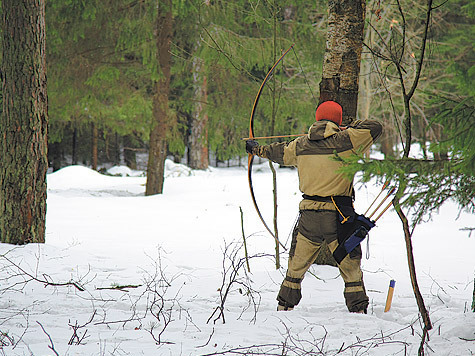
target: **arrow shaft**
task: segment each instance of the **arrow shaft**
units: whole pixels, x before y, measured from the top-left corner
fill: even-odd
[[[383,210],[377,217],[374,221],[375,222],[379,220],[380,217],[381,219],[381,217],[393,204],[392,200]]]
[[[386,188],[389,183],[389,181],[386,181],[383,186],[380,192],[379,193],[370,205],[367,210],[363,215],[367,215],[371,208],[376,202],[382,193]]]
[[[368,217],[371,218],[378,210],[390,196],[394,191],[395,191],[396,187],[392,187],[390,191],[389,191],[385,197],[375,209],[371,215]],[[382,212],[384,213],[391,205],[390,203],[389,206]],[[379,220],[379,218],[382,214],[381,213],[378,217]]]
[[[295,137],[299,137],[307,135],[306,133],[304,134],[299,134],[285,135],[269,136],[251,137],[242,138],[242,140],[261,139],[281,138]]]

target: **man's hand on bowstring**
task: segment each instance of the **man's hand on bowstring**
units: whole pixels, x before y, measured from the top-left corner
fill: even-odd
[[[246,140],[246,152],[253,155],[257,155],[258,153],[259,144],[258,143],[256,140]]]

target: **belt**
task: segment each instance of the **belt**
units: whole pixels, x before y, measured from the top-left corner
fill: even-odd
[[[301,196],[305,199],[320,202],[328,202],[333,203],[332,198],[339,205],[348,206],[352,206],[353,201],[352,197],[348,196],[329,196],[325,197],[319,196],[311,196],[304,194]]]

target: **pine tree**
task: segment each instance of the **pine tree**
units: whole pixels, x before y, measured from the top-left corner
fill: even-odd
[[[146,195],[158,194],[163,192],[164,176],[164,166],[167,153],[167,143],[166,136],[168,128],[169,97],[171,70],[170,48],[172,33],[172,0],[159,2],[156,25],[154,32],[154,40],[156,44],[156,50],[158,66],[157,71],[159,75],[155,85],[155,93],[153,101],[153,111],[152,126],[150,136],[148,165],[147,170]]]
[[[47,99],[45,37],[45,4],[43,0],[2,0],[2,17],[2,89],[3,107],[0,128],[1,139],[0,150],[1,163],[0,170],[0,242],[19,244],[45,241],[46,192],[47,150]]]

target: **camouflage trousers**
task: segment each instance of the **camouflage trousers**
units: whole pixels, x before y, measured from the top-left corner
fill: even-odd
[[[277,299],[280,305],[288,307],[292,307],[298,304],[302,298],[301,291],[301,283],[305,274],[314,261],[324,241],[327,242],[330,251],[333,252],[338,247],[338,217],[335,211],[331,210],[304,210],[300,212],[299,221],[294,232],[290,253],[287,272],[279,292]],[[344,296],[347,307],[350,312],[357,312],[366,311],[368,306],[369,301],[364,286],[361,268],[361,249],[360,247],[344,258],[338,266],[341,276],[345,283]]]

